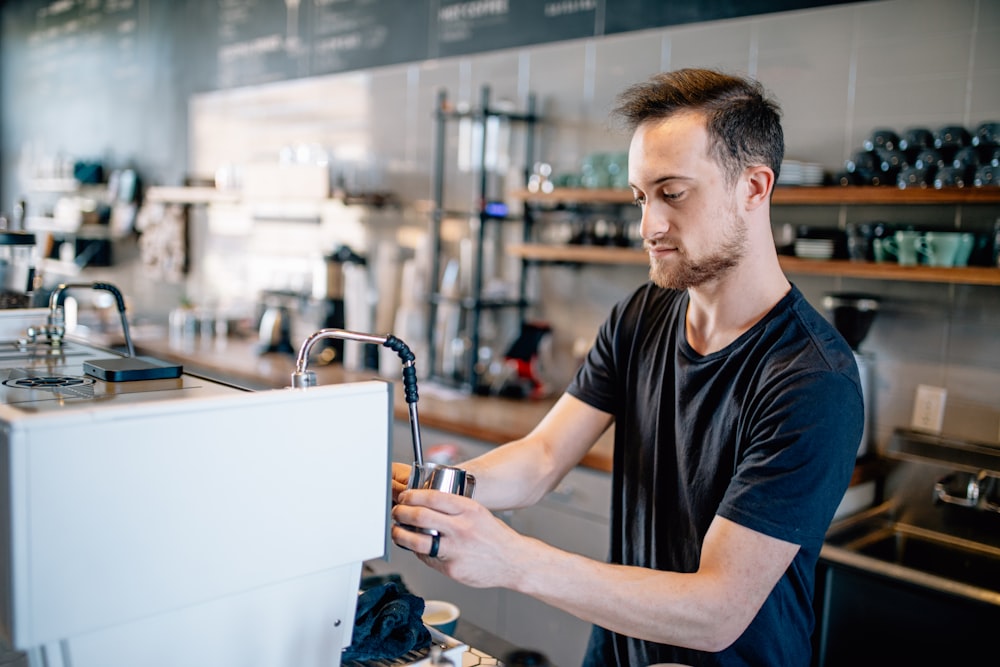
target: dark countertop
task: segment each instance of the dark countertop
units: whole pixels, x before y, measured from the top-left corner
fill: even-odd
[[[284,353],[259,354],[255,339],[195,337],[184,341],[172,341],[165,337],[145,337],[135,341],[136,354],[182,364],[185,372],[202,375],[256,390],[289,387],[295,366],[295,356]],[[478,396],[466,394],[428,382],[418,382],[418,418],[422,426],[499,445],[527,434],[543,417],[557,397],[536,400]],[[310,364],[309,369],[316,372],[317,382],[322,385],[376,378],[394,382],[396,393],[394,404],[395,418],[408,422],[408,409],[402,390],[401,373],[382,376],[373,371],[346,371],[339,363],[323,366]],[[610,429],[583,459],[582,466],[605,472],[611,472],[613,437]]]
[[[501,661],[513,651],[518,650],[517,646],[471,623],[460,617],[457,623],[453,636],[460,641],[479,652],[489,655]]]

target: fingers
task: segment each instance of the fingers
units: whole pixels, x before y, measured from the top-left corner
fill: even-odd
[[[412,526],[396,524],[392,526],[391,533],[392,541],[399,546],[410,551],[419,556],[430,558],[441,558],[441,537],[440,533],[434,535],[417,530]]]
[[[407,485],[410,474],[411,466],[403,463],[393,462],[392,465],[392,475],[393,481],[398,481]]]
[[[397,497],[398,505],[414,507],[424,507],[441,513],[454,515],[469,510],[478,505],[472,500],[460,495],[429,489],[407,489],[401,491]]]
[[[411,467],[407,464],[393,462],[392,466],[391,477],[391,490],[393,502],[398,502],[398,495],[407,488],[409,481]]]
[[[429,555],[434,552],[431,534],[452,535],[462,531],[462,520],[458,515],[464,510],[475,509],[475,503],[464,497],[432,490],[416,490],[408,489],[399,495],[398,503],[390,510],[393,521],[392,538],[396,544],[419,555]]]
[[[398,524],[419,529],[439,529],[446,519],[442,514],[454,514],[436,502],[435,495],[449,495],[429,490],[415,493],[411,490],[407,490],[400,494],[391,511],[392,520]]]

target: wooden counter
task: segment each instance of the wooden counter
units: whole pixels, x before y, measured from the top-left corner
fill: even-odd
[[[418,415],[421,426],[472,438],[494,444],[502,444],[526,435],[540,420],[558,397],[539,400],[524,400],[469,395],[428,382],[418,382]],[[187,341],[173,342],[166,339],[146,339],[136,342],[137,354],[183,364],[185,372],[199,374],[256,390],[289,387],[295,366],[295,357],[289,354],[277,353],[259,354],[255,340],[230,338],[219,339],[196,337]],[[408,408],[403,395],[401,378],[402,366],[383,376],[371,372],[349,372],[338,364],[323,366],[311,364],[308,369],[316,372],[317,382],[322,385],[370,379],[374,377],[393,382],[395,387],[394,412],[397,420],[408,421]],[[611,472],[613,437],[609,430],[580,463],[584,466],[606,472]]]
[[[557,398],[526,400],[469,395],[431,383],[418,381],[418,416],[421,426],[498,445],[524,436],[539,422]],[[295,366],[294,355],[279,353],[259,354],[255,340],[230,338],[218,339],[197,337],[183,343],[173,343],[165,339],[149,339],[136,342],[137,353],[182,364],[185,372],[199,374],[256,390],[289,387]],[[338,363],[325,366],[310,365],[321,385],[377,378],[393,382],[395,387],[394,410],[396,419],[408,422],[408,408],[402,391],[401,372],[380,376],[376,372],[347,372]],[[583,466],[605,472],[612,472],[613,428],[602,437],[581,462]],[[852,486],[884,476],[886,462],[874,456],[856,466]],[[440,444],[426,441],[425,446]]]

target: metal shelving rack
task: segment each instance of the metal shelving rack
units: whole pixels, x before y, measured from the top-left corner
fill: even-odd
[[[489,204],[502,201],[501,193],[489,192],[490,181],[486,161],[488,146],[487,120],[495,118],[523,126],[525,143],[523,161],[524,183],[528,180],[534,161],[536,125],[540,120],[536,113],[536,99],[533,93],[528,95],[526,112],[513,112],[492,107],[490,86],[482,86],[479,107],[468,110],[455,110],[449,103],[446,90],[439,91],[435,113],[434,161],[432,190],[433,200],[430,235],[432,247],[431,278],[428,318],[428,373],[431,378],[445,383],[460,385],[462,389],[474,392],[479,389],[481,373],[477,366],[481,337],[481,320],[484,310],[517,308],[522,322],[528,306],[524,271],[521,272],[518,299],[483,299],[483,251],[487,227],[513,220],[504,213],[495,211]],[[471,293],[457,298],[442,295],[439,289],[442,269],[442,249],[441,228],[447,213],[445,209],[445,182],[448,123],[465,119],[479,125],[481,141],[476,150],[474,169],[477,173],[475,198],[477,210],[469,213],[479,219],[474,235],[474,257],[472,269]],[[446,302],[456,305],[469,317],[467,329],[471,350],[463,371],[458,378],[444,376],[438,366],[437,318],[439,305]],[[524,224],[524,241],[531,239],[528,222],[521,219]]]

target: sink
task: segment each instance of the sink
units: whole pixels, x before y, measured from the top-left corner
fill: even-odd
[[[827,556],[836,556],[839,551],[859,555],[877,562],[900,567],[913,572],[937,577],[993,593],[989,597],[1000,596],[1000,548],[897,521],[889,509],[855,521],[844,522],[840,527],[833,527],[827,537],[825,551]]]
[[[947,536],[933,536],[915,532],[911,527],[896,524],[839,545],[851,551],[880,560],[1000,593],[1000,550],[955,541]],[[830,543],[837,544],[838,540],[834,539]]]
[[[996,523],[930,523],[927,515],[920,515],[921,522],[892,506],[880,506],[834,523],[828,532],[817,569],[816,607],[817,611],[816,667],[839,667],[843,665],[945,665],[996,654],[996,628],[1000,627],[1000,543],[996,538]],[[994,515],[957,507],[978,519],[996,519]]]

